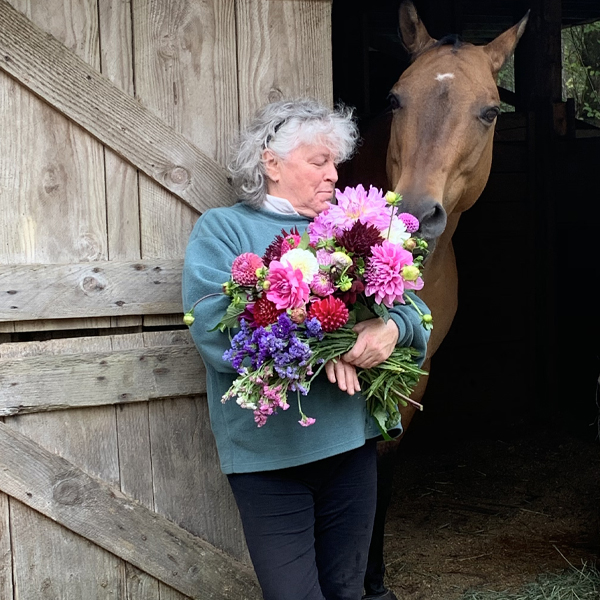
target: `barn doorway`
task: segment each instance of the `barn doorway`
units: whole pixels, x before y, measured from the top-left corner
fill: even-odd
[[[464,213],[453,239],[459,271],[459,309],[452,328],[434,358],[423,413],[416,416],[401,446],[395,469],[394,498],[388,517],[386,547],[389,584],[402,599],[458,600],[466,588],[481,586],[498,590],[521,585],[545,573],[596,561],[600,555],[600,458],[596,391],[600,369],[600,317],[595,310],[599,272],[594,230],[600,219],[594,171],[600,157],[598,130],[571,118],[562,133],[548,132],[549,144],[543,143],[534,109],[519,107],[514,88],[501,91],[505,106],[497,121],[492,171],[486,188],[474,207]],[[367,2],[334,0],[332,26],[334,99],[355,107],[363,136],[388,112],[387,93],[410,62],[398,36],[398,1],[374,0]],[[519,20],[527,9],[523,3],[442,2],[423,0],[414,4],[433,38],[456,32],[471,43],[484,44]],[[599,9],[562,0],[561,28],[600,18]],[[339,185],[356,184],[361,176],[342,170]],[[565,98],[554,106],[559,116],[573,109]],[[552,2],[533,2],[533,11],[550,7]],[[385,176],[379,172],[375,184],[382,188]],[[530,39],[524,45],[526,53],[534,53]],[[574,235],[577,248],[564,245]]]

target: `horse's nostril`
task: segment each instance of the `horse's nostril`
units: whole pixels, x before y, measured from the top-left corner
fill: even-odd
[[[442,233],[445,228],[447,220],[446,212],[440,203],[432,199],[421,202],[416,213],[421,213],[416,215],[420,222],[420,232],[423,237],[431,240],[436,238]]]

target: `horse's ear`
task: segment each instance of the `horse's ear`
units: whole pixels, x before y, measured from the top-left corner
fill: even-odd
[[[406,0],[401,3],[399,11],[399,19],[401,39],[404,45],[413,58],[437,40],[430,36],[418,15],[413,2],[409,0]]]
[[[500,35],[491,42],[484,46],[484,50],[490,56],[493,73],[495,77],[506,61],[513,53],[519,40],[524,32],[528,19],[530,10],[526,15],[515,25]]]

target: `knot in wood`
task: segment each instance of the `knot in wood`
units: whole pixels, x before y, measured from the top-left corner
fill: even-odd
[[[82,483],[71,477],[57,482],[54,486],[52,492],[54,500],[59,504],[72,506],[82,504],[84,499],[84,492]]]
[[[277,88],[273,88],[269,91],[268,96],[268,100],[270,103],[282,100],[284,96],[282,91]]]
[[[172,168],[168,175],[170,181],[175,185],[180,186],[184,186],[189,183],[190,177],[188,171],[184,167],[179,166]]]
[[[85,292],[90,292],[103,290],[105,287],[105,285],[95,278],[90,276],[84,278],[82,283],[82,287]]]

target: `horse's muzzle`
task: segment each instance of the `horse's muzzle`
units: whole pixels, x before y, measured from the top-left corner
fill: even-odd
[[[419,221],[420,225],[417,235],[423,238],[430,244],[434,243],[444,230],[447,222],[447,214],[441,203],[430,197],[412,197],[408,196],[403,196],[400,206],[401,212],[408,212],[415,216]]]

